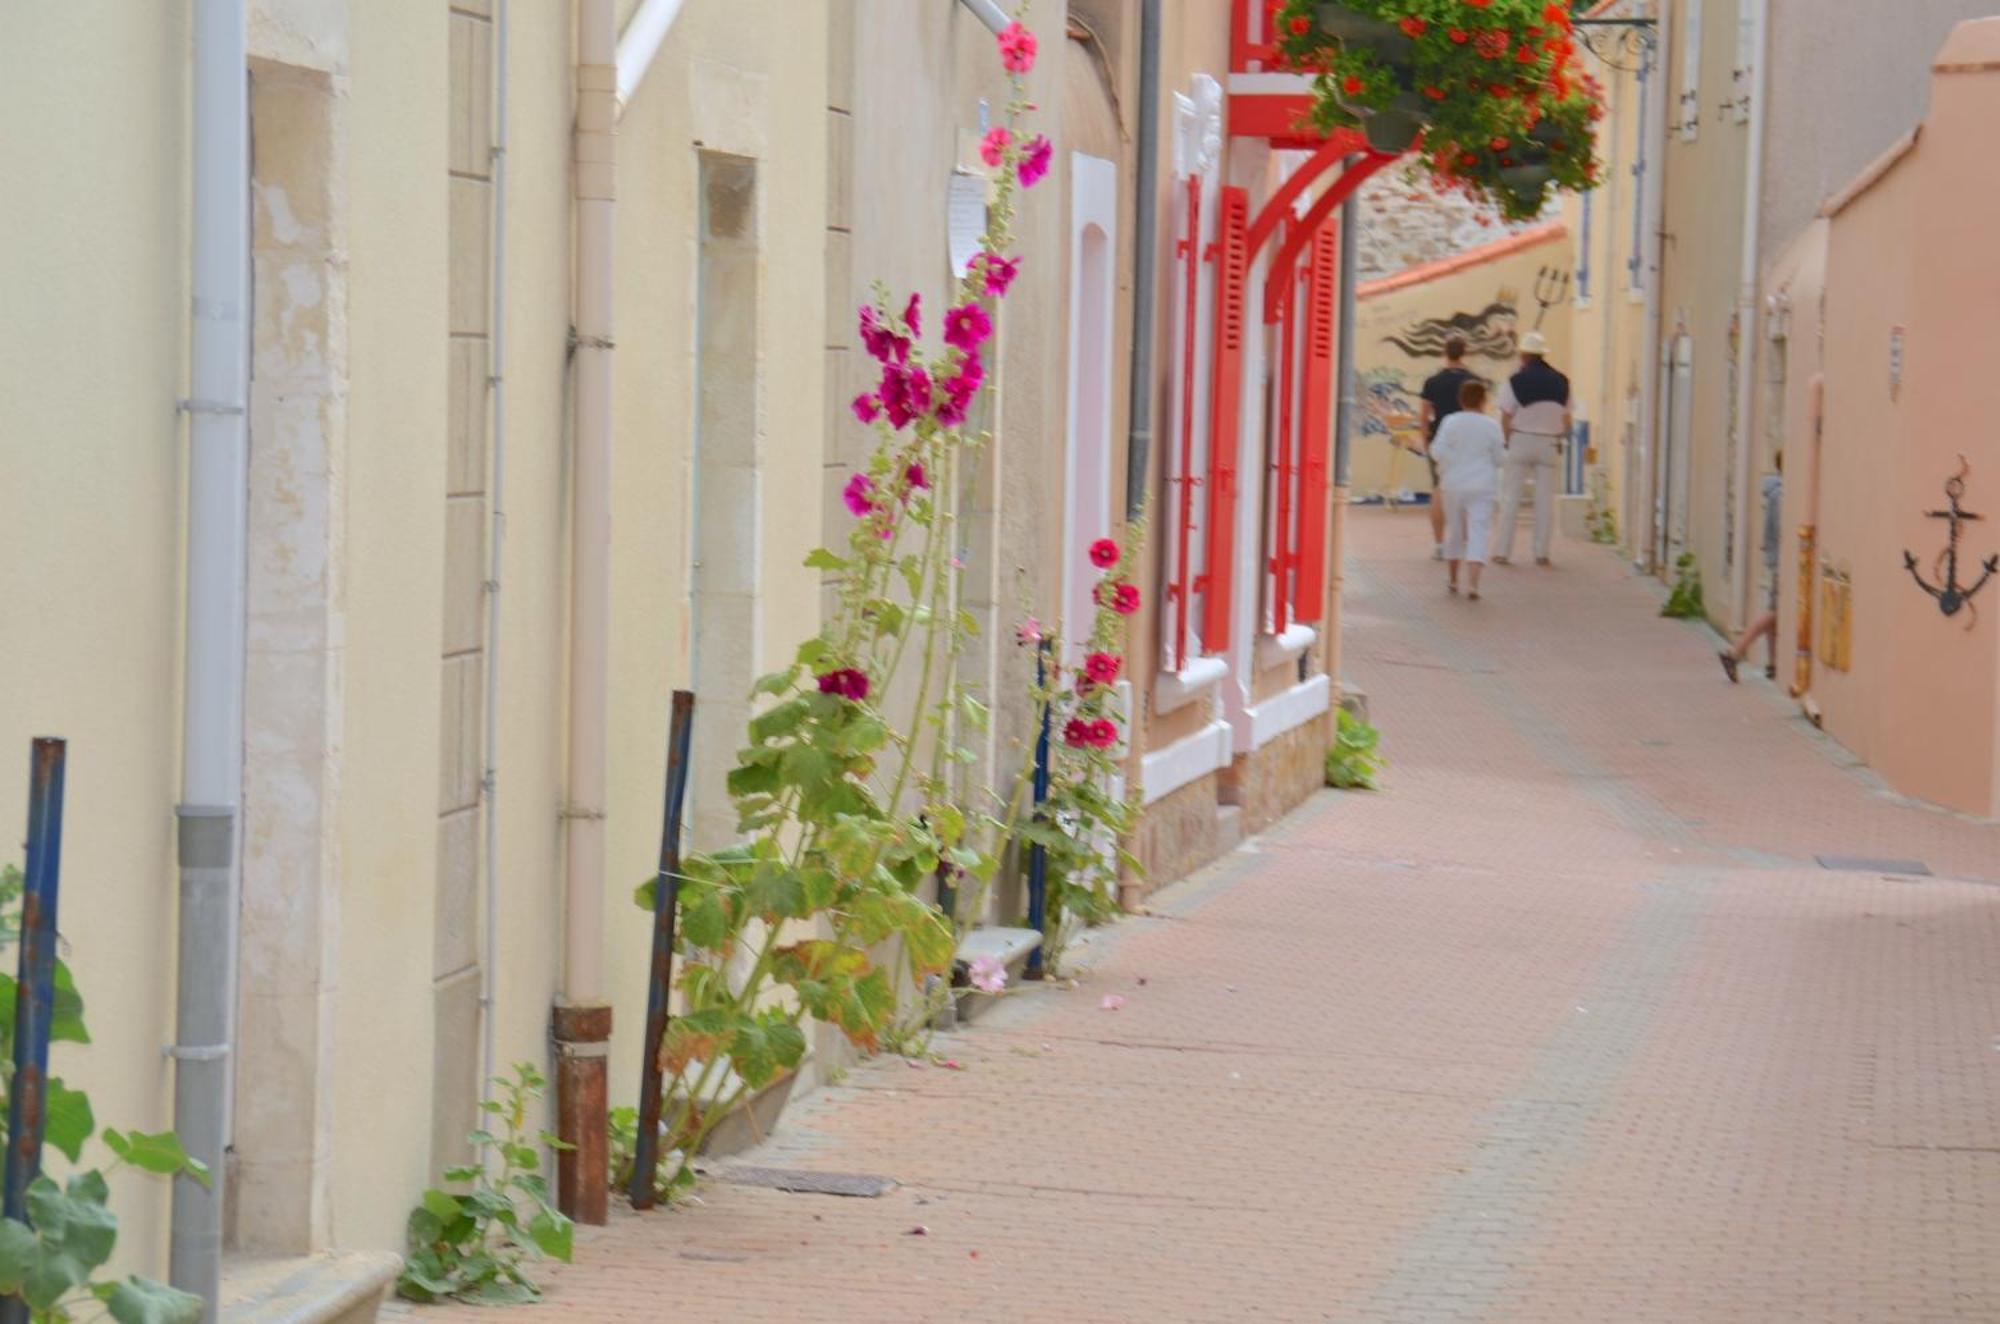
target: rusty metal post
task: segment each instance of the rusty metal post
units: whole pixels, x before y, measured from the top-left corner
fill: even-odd
[[[562,1212],[581,1225],[604,1225],[608,1220],[608,1137],[605,1124],[608,1108],[608,1054],[612,1025],[612,1008],[607,1004],[569,1005],[559,1002],[553,1010],[552,1025],[555,1052],[558,1134],[573,1147],[557,1154],[557,1205]]]
[[[65,740],[39,737],[32,741],[30,789],[23,900],[19,939],[18,988],[14,1033],[14,1069],[9,1110],[9,1140],[4,1179],[4,1215],[26,1222],[25,1191],[40,1173],[52,1015],[66,750]],[[27,1320],[27,1308],[19,1298],[10,1298],[0,1310],[0,1321]]]
[[[654,897],[654,923],[646,1026],[642,1042],[640,1103],[634,1165],[628,1193],[633,1208],[648,1209],[655,1205],[655,1181],[660,1154],[659,1137],[663,1084],[660,1053],[668,1025],[678,888],[681,865],[680,843],[688,773],[695,694],[677,689],[672,698],[663,823]]]

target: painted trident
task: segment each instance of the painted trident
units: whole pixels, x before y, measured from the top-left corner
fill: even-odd
[[[1534,329],[1540,330],[1549,310],[1567,298],[1572,275],[1566,270],[1550,267],[1543,267],[1538,270],[1534,294],[1539,310]]]
[[[1984,516],[1963,510],[1960,503],[1965,493],[1969,464],[1961,453],[1958,473],[1944,484],[1950,509],[1926,512],[1926,517],[1947,520],[1950,526],[1948,543],[1933,562],[1933,573],[1940,579],[1936,586],[1924,580],[1916,556],[1906,550],[1904,554],[1905,567],[1923,590],[1937,601],[1943,616],[1953,617],[1962,609],[1971,608],[1972,600],[2000,570],[2000,554],[1989,556],[1983,563],[1980,578],[1968,587],[1958,583],[1960,538],[1964,522],[1982,520]],[[1966,628],[1970,630],[1977,621],[1976,608],[1972,608],[1972,616]]]

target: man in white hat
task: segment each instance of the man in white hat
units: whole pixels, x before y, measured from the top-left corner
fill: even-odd
[[[1532,476],[1535,488],[1533,552],[1537,565],[1549,566],[1559,462],[1572,426],[1570,382],[1547,362],[1548,343],[1540,331],[1530,331],[1521,341],[1522,368],[1502,385],[1499,400],[1503,430],[1508,438],[1492,561],[1500,565],[1511,565],[1511,552],[1524,486]]]

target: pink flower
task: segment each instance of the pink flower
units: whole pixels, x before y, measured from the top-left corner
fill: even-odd
[[[1089,723],[1089,741],[1092,746],[1102,749],[1108,749],[1116,745],[1118,738],[1118,731],[1115,723],[1107,718],[1099,718]]]
[[[1004,296],[1019,270],[1020,259],[1004,257],[989,252],[984,254],[982,267],[986,293],[996,297]]]
[[[1093,543],[1089,550],[1089,557],[1093,565],[1101,569],[1107,569],[1117,564],[1121,554],[1118,544],[1110,538],[1101,538]]]
[[[1047,174],[1052,156],[1052,145],[1046,137],[1039,134],[1029,142],[1019,168],[1019,179],[1023,188],[1033,188]]]
[[[1107,1011],[1117,1011],[1123,1008],[1126,1000],[1120,995],[1107,993],[1100,1003],[1100,1009]]]
[[[920,294],[913,292],[908,300],[904,314],[904,320],[910,337],[921,337],[921,305]]]
[[[859,335],[868,353],[878,361],[886,364],[892,359],[895,336],[878,321],[876,311],[872,306],[864,305],[859,310]]]
[[[881,414],[881,403],[873,393],[864,393],[854,398],[851,407],[856,418],[863,423],[872,423]]]
[[[1033,33],[1017,21],[1011,23],[997,35],[997,42],[1003,65],[1010,73],[1024,74],[1032,71],[1038,48],[1038,42]]]
[[[905,482],[910,490],[928,490],[930,486],[925,468],[920,462],[911,462],[907,467],[905,473]]]
[[[1128,616],[1137,612],[1141,604],[1141,595],[1136,586],[1128,583],[1100,585],[1095,598],[1100,604],[1109,606],[1119,614]]]
[[[1080,718],[1070,720],[1064,727],[1063,738],[1066,744],[1075,748],[1089,748],[1093,738],[1090,722]]]
[[[999,167],[1004,159],[1006,150],[1012,141],[1012,133],[1005,126],[993,126],[982,138],[979,151],[982,159],[989,167]]]
[[[843,501],[855,518],[864,518],[874,510],[874,485],[870,476],[864,473],[856,473],[850,478],[843,491]]]
[[[992,335],[992,324],[984,309],[976,303],[965,303],[954,307],[946,314],[944,338],[948,344],[970,353]]]
[[[1101,652],[1093,652],[1086,656],[1084,666],[1085,673],[1089,681],[1096,685],[1107,686],[1114,683],[1118,679],[1122,666],[1122,658],[1118,655]]]
[[[851,668],[842,668],[819,675],[817,681],[820,692],[856,701],[866,700],[871,685],[865,672]]]
[[[985,994],[996,995],[1003,990],[1007,982],[1007,973],[1005,967],[997,957],[985,955],[976,958],[970,963],[968,978],[972,987]]]
[[[1017,644],[1025,645],[1039,643],[1043,637],[1041,627],[1037,619],[1031,616],[1018,625],[1015,632]]]
[[[894,428],[901,429],[930,409],[932,384],[924,369],[889,363],[886,367],[878,393],[888,419]]]

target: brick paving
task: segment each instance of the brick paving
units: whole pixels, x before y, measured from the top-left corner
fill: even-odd
[[[962,1070],[875,1060],[796,1107],[754,1163],[893,1176],[901,1185],[880,1199],[841,1199],[711,1183],[696,1204],[592,1230],[530,1318],[570,1320],[930,1320],[962,1315],[1110,1320],[1570,1321],[1993,1321],[2000,1317],[2000,859],[1995,828],[1898,801],[1802,721],[1773,685],[1724,683],[1706,631],[1656,618],[1659,593],[1600,549],[1562,543],[1556,570],[1494,570],[1481,604],[1446,597],[1420,513],[1361,512],[1354,524],[1347,677],[1367,691],[1393,765],[1380,795],[1324,795],[1263,838],[1087,944],[1077,985],[1014,993],[977,1025],[938,1040]],[[1920,858],[1938,876],[1913,880],[1819,869],[1815,855]],[[429,1309],[418,1320],[471,1319],[473,1311]]]

